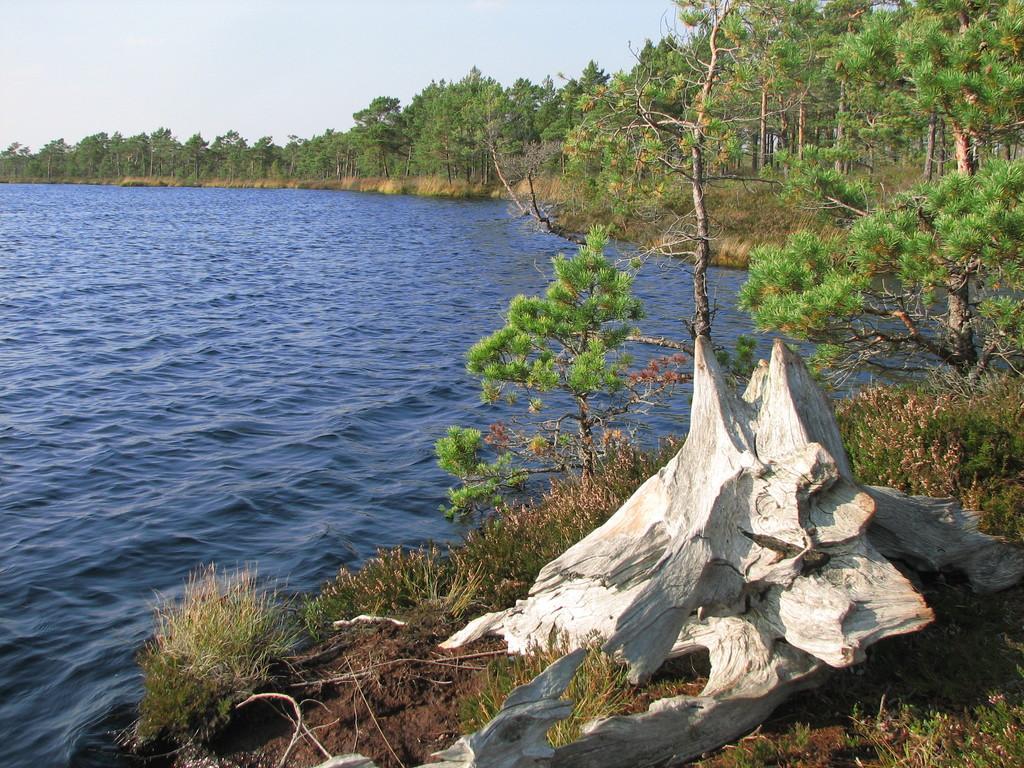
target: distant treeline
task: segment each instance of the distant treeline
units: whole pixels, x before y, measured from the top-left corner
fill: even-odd
[[[96,133],[71,144],[59,137],[36,151],[15,141],[0,156],[0,177],[51,180],[82,178],[102,180],[130,177],[243,180],[278,178],[322,180],[361,177],[439,176],[475,184],[494,182],[495,158],[536,142],[562,141],[581,117],[576,105],[581,96],[608,81],[608,76],[592,61],[580,76],[557,87],[551,77],[538,84],[520,78],[507,89],[475,68],[458,82],[432,82],[403,107],[397,98],[381,96],[353,115],[355,126],[347,131],[329,130],[307,139],[294,136],[282,147],[267,135],[250,143],[234,129],[210,141],[198,133],[181,142],[167,127],[135,135]]]

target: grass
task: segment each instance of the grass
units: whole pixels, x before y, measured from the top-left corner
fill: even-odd
[[[747,268],[751,250],[759,244],[782,244],[788,235],[803,229],[821,232],[831,231],[831,227],[814,212],[803,209],[786,201],[772,185],[726,181],[709,186],[706,197],[708,209],[713,219],[713,265],[734,268]],[[624,215],[618,212],[606,201],[585,203],[573,198],[572,189],[567,185],[548,189],[549,199],[566,200],[559,213],[560,223],[572,230],[585,231],[594,223],[610,224],[612,237],[638,243],[644,247],[671,251],[671,238],[665,233],[674,225],[684,221],[693,213],[688,189],[678,189],[642,215]]]
[[[561,698],[574,702],[570,717],[555,724],[548,732],[549,741],[556,747],[571,743],[580,737],[584,725],[592,720],[615,715],[645,711],[652,701],[684,694],[697,694],[707,680],[706,655],[699,653],[669,662],[654,679],[642,686],[630,685],[627,668],[601,650],[602,639],[594,636],[583,661]],[[460,702],[460,728],[465,734],[477,730],[495,717],[513,689],[531,681],[571,649],[565,640],[555,640],[545,648],[535,648],[524,656],[500,656],[489,663],[479,693]]]
[[[600,642],[595,640],[562,697],[575,703],[572,714],[552,727],[547,734],[551,744],[556,747],[571,743],[580,736],[582,726],[590,720],[626,711],[633,698],[625,667],[617,663],[599,649]],[[567,644],[555,642],[545,649],[536,648],[531,654],[512,657],[503,656],[494,660],[488,665],[480,692],[460,703],[460,727],[465,734],[478,730],[496,716],[508,695],[514,688],[528,683],[569,651]]]
[[[209,738],[226,720],[233,704],[270,680],[272,664],[291,649],[298,638],[297,626],[276,592],[260,588],[255,571],[218,572],[213,565],[192,574],[179,601],[162,601],[155,610],[155,634],[138,659],[145,679],[136,736],[141,744],[166,738],[181,743]]]
[[[161,177],[129,177],[113,182],[121,186],[141,186],[146,187],[187,186],[258,189],[275,189],[279,188],[369,192],[393,195],[410,195],[462,199],[485,198],[500,196],[495,188],[478,184],[471,184],[459,179],[450,182],[440,177],[427,176],[423,177],[382,178],[378,177],[345,177],[338,179],[312,180],[290,179],[205,179]]]

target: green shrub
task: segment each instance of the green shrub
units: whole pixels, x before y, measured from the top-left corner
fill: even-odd
[[[893,486],[910,494],[957,497],[965,506],[982,511],[982,530],[1024,542],[1024,380],[1016,377],[993,376],[969,385],[937,384],[870,389],[839,405],[836,415],[857,477],[865,483]]]
[[[218,573],[214,565],[193,573],[179,602],[164,601],[155,610],[155,635],[140,654],[139,663],[144,675],[144,693],[135,735],[141,744],[166,737],[178,743],[208,740],[225,723],[232,705],[269,680],[272,663],[287,654],[299,636],[294,621],[276,593],[260,588],[255,571],[241,569],[233,573]]]

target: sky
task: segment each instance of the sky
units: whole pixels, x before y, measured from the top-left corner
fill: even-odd
[[[129,135],[167,126],[180,140],[200,131],[208,140],[233,128],[251,141],[268,134],[283,144],[291,133],[305,138],[329,128],[344,130],[352,126],[351,115],[379,95],[397,96],[403,104],[432,80],[459,79],[474,66],[507,85],[522,75],[537,82],[547,75],[577,76],[591,58],[609,72],[629,67],[645,39],[658,39],[673,19],[671,0],[233,0],[0,0],[0,150],[16,140],[36,150],[52,138],[63,138],[71,143],[99,131]]]

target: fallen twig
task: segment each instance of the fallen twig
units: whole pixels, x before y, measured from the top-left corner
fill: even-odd
[[[303,721],[300,703],[294,698],[286,694],[280,693],[269,692],[254,694],[236,705],[236,709],[241,708],[252,702],[262,700],[281,700],[290,704],[295,714],[295,731],[278,764],[278,768],[285,768],[289,756],[300,736],[304,735],[310,739],[326,758],[330,759],[332,756],[313,734]]]

